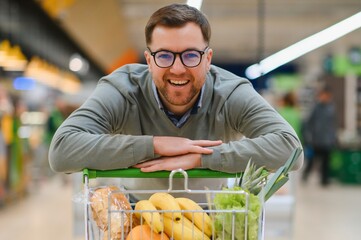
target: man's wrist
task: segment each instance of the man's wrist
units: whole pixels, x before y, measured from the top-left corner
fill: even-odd
[[[204,168],[215,169],[220,169],[221,167],[221,154],[219,150],[214,148],[213,149],[213,153],[211,154],[201,154],[200,165],[200,167]]]

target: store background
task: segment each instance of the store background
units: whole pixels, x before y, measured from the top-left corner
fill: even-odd
[[[46,158],[48,139],[47,120],[49,116],[60,116],[54,111],[61,107],[65,115],[81,104],[94,88],[99,78],[125,63],[143,62],[144,40],[144,26],[152,11],[173,1],[89,0],[0,0],[0,103],[2,143],[0,149],[0,239],[77,239],[82,232],[81,209],[74,199],[81,189],[79,175],[54,174],[48,167]],[[361,207],[359,203],[361,188],[361,154],[360,150],[361,118],[361,30],[357,29],[345,36],[300,57],[253,81],[254,86],[273,106],[278,107],[281,96],[288,91],[294,91],[297,95],[301,117],[305,119],[313,103],[314,94],[322,81],[332,86],[339,118],[338,129],[340,146],[333,152],[331,165],[332,183],[327,189],[319,186],[316,171],[307,185],[300,184],[299,173],[294,173],[293,180],[269,203],[268,226],[269,239],[306,239],[360,239]],[[361,4],[359,0],[273,1],[229,0],[224,1],[204,0],[202,8],[212,24],[212,39],[211,46],[214,50],[214,63],[244,77],[247,67],[292,44],[361,11]]]

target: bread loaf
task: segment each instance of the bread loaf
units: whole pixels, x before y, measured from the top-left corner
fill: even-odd
[[[133,226],[139,225],[138,221],[132,213],[128,212],[116,212],[122,210],[131,210],[132,208],[126,196],[122,193],[121,193],[119,188],[115,186],[108,186],[95,189],[91,194],[90,198],[90,202],[92,213],[93,218],[99,228],[107,234],[104,235],[108,235],[110,233],[112,240],[116,240],[121,238],[122,231],[125,235],[126,236]],[[108,211],[109,207],[111,211],[110,216],[110,231],[108,228]]]

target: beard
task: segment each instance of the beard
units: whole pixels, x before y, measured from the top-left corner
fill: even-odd
[[[159,93],[163,96],[163,102],[164,100],[167,102],[172,105],[179,106],[183,106],[189,104],[198,94],[200,90],[196,89],[193,85],[190,90],[191,91],[179,91],[175,90],[175,91],[170,90],[166,87],[158,89]]]
[[[169,73],[163,76],[162,83],[163,83],[158,89],[163,98],[163,102],[164,101],[168,102],[166,104],[180,107],[189,105],[198,95],[202,86],[204,82],[195,79],[193,75],[185,73],[181,75],[176,75]],[[183,81],[187,83],[177,85],[171,83],[171,80],[181,82]]]

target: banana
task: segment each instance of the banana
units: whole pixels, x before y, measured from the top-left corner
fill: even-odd
[[[186,217],[182,217],[179,221],[174,221],[170,218],[163,216],[164,231],[170,239],[179,240],[210,240],[210,239],[207,235],[203,234],[201,230],[200,230],[191,222]]]
[[[160,210],[164,210],[164,215],[175,220],[175,221],[179,221],[181,219],[182,215],[180,206],[172,195],[164,192],[158,192],[153,194],[152,194],[149,199],[150,203],[151,201],[155,207]]]
[[[184,215],[184,216],[192,222],[202,231],[209,237],[212,235],[212,230],[213,222],[211,218],[202,208],[202,207],[192,200],[188,198],[175,198],[182,210],[185,210]]]
[[[154,232],[159,233],[163,232],[164,229],[160,214],[154,205],[148,200],[141,200],[136,203],[135,208],[135,214],[137,218],[141,220],[142,219],[149,225]]]

